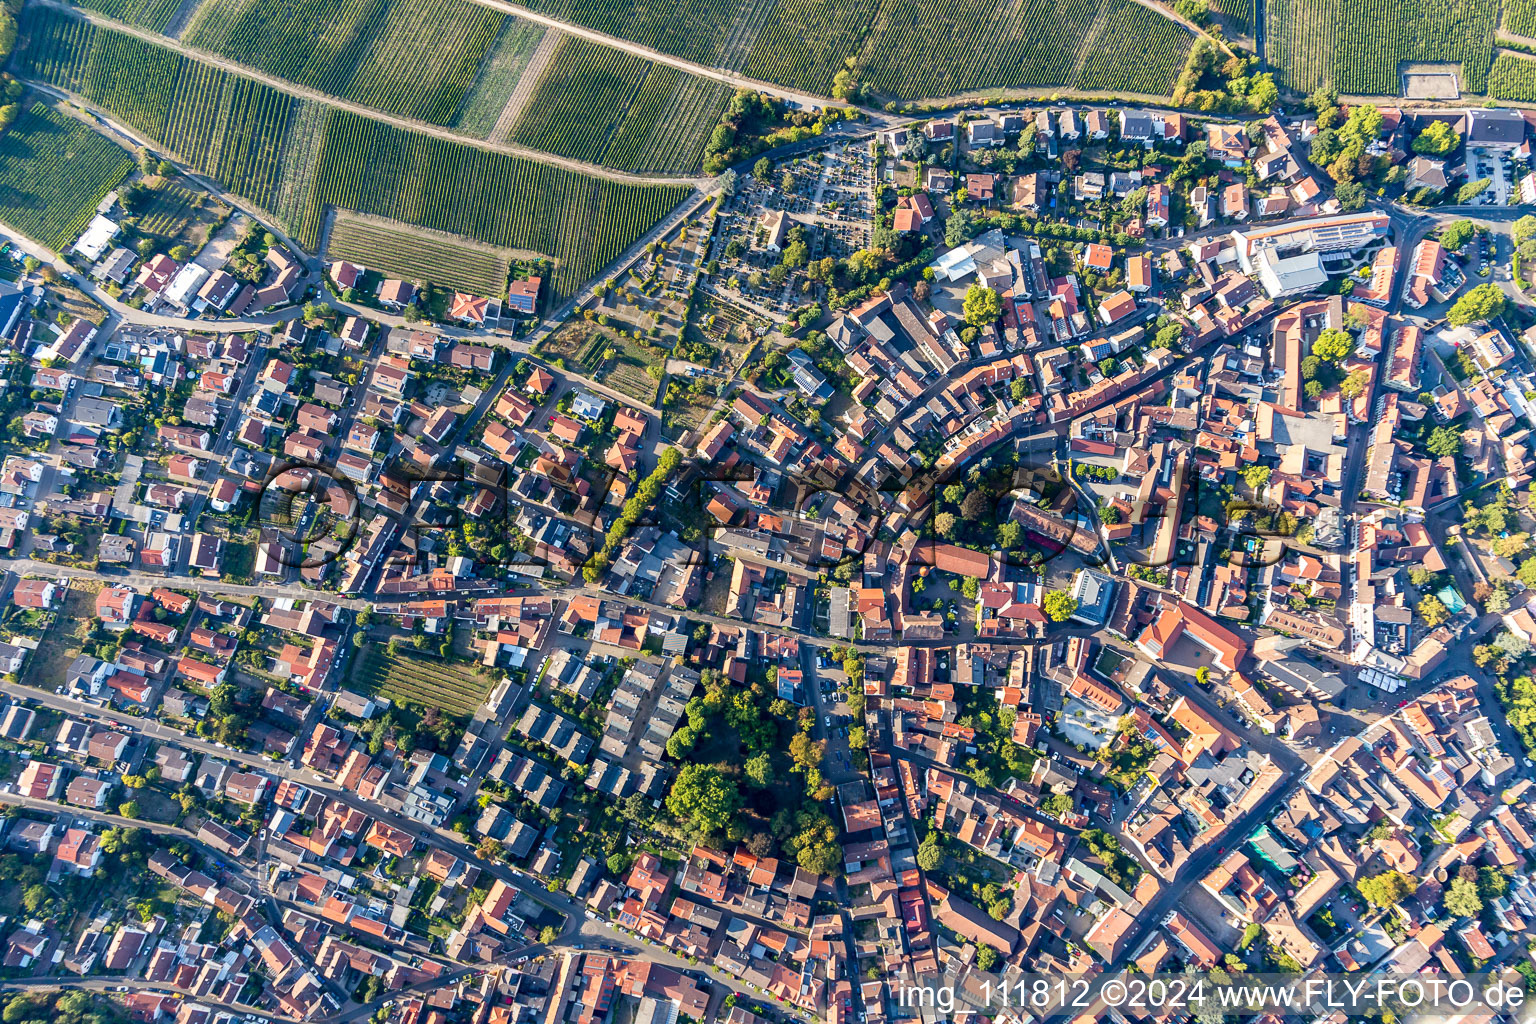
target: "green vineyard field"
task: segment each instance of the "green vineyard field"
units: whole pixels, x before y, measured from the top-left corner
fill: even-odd
[[[1536,102],[1536,58],[1526,58],[1502,52],[1495,60],[1488,77],[1488,94],[1496,98],[1524,102]]]
[[[468,718],[478,710],[491,689],[487,680],[475,674],[472,665],[404,652],[392,656],[381,644],[369,644],[354,669],[353,681],[364,694],[378,694],[418,710],[438,708],[457,718]]]
[[[508,16],[465,0],[418,4],[385,0],[204,0],[183,38],[191,45],[218,53],[290,81],[392,113],[451,126],[476,75],[477,67],[498,37]]]
[[[483,138],[489,136],[515,88],[529,60],[543,38],[543,26],[508,17],[499,37],[480,67],[476,81],[467,94],[453,125],[466,133]]]
[[[547,14],[643,44],[657,50],[709,65],[720,65],[732,27],[739,21],[752,19],[751,7],[772,7],[772,0],[648,0],[619,4],[606,0],[533,0],[527,6]]]
[[[139,215],[138,228],[143,233],[165,239],[176,237],[191,221],[193,214],[193,205],[199,194],[180,186],[167,185],[154,194],[153,202]]]
[[[693,60],[733,69],[778,84],[829,95],[833,76],[849,57],[858,59],[866,80],[882,93],[903,97],[929,97],[999,86],[1060,85],[1167,93],[1192,43],[1192,35],[1134,0],[1022,0],[1008,5],[969,0],[937,4],[914,0],[683,0],[674,4],[612,4],[602,0],[532,0],[538,10]]]
[[[327,259],[345,259],[368,267],[389,276],[415,281],[424,281],[477,295],[499,297],[505,292],[510,268],[510,258],[505,254],[424,234],[408,225],[392,227],[367,221],[338,210],[327,238],[326,253]]]
[[[1503,11],[1503,29],[1507,32],[1529,38],[1536,38],[1536,0],[1505,0]]]
[[[76,0],[78,6],[86,8],[123,22],[162,32],[167,28],[180,6],[180,0]]]
[[[513,141],[559,155],[634,171],[659,172],[696,170],[702,158],[703,148],[730,95],[729,87],[621,51],[572,36],[562,43],[513,133]]]
[[[143,134],[158,141],[201,173],[217,178],[230,189],[265,208],[270,208],[282,158],[284,132],[298,101],[267,86],[116,31],[102,29],[53,9],[27,8],[20,19],[21,42],[15,59],[20,73],[76,92],[107,110]]]
[[[276,217],[299,243],[313,252],[329,205],[475,239],[495,247],[540,252],[559,261],[549,283],[553,296],[564,297],[626,249],[690,192],[688,187],[620,183],[407,130],[321,104],[298,100],[254,81],[52,9],[28,8],[22,13],[15,60],[19,73],[76,92],[110,111],[193,166]]]
[[[1228,27],[1228,35],[1250,36],[1253,29],[1253,0],[1214,0],[1211,7]]]
[[[1488,74],[1493,58],[1493,38],[1499,15],[1499,0],[1270,0],[1266,4],[1266,31],[1269,60],[1286,86],[1307,93],[1326,83],[1345,94],[1396,95],[1400,92],[1399,69],[1401,63],[1459,63],[1462,90],[1482,94],[1488,87]]]
[[[81,122],[64,115],[39,102],[22,111],[0,138],[0,222],[57,251],[76,240],[93,215],[100,200],[123,180],[134,167],[131,155]]]
[[[331,113],[321,157],[315,170],[311,201],[296,236],[301,245],[315,247],[325,207],[329,205],[411,223],[452,234],[467,236],[497,247],[532,250],[553,256],[561,263],[553,278],[553,292],[564,296],[613,259],[686,196],[687,187],[646,186],[612,182],[538,162],[472,148],[336,110]]]

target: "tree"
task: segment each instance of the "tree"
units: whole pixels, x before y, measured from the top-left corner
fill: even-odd
[[[1479,894],[1486,902],[1502,897],[1508,888],[1508,879],[1498,868],[1490,866],[1483,866],[1478,869],[1477,876],[1477,890]]]
[[[478,845],[476,852],[480,858],[490,861],[500,861],[504,854],[504,848],[502,842],[490,837],[484,837]]]
[[[1321,332],[1312,349],[1312,354],[1322,360],[1336,364],[1349,357],[1353,352],[1356,344],[1353,336],[1344,331],[1327,327]]]
[[[1022,527],[1016,521],[1010,520],[1000,526],[998,532],[998,543],[1005,549],[1012,549],[1017,547],[1022,537]]]
[[[1270,478],[1272,471],[1271,467],[1259,465],[1248,465],[1241,470],[1242,477],[1251,490],[1257,492],[1265,486]]]
[[[559,932],[554,926],[544,926],[539,933],[539,940],[541,944],[548,945],[554,943],[559,938]]]
[[[1384,908],[1393,906],[1413,893],[1417,886],[1416,880],[1394,869],[1363,880],[1357,886],[1361,896],[1374,906]]]
[[[1196,681],[1198,685],[1203,686],[1208,685],[1210,672],[1208,667],[1203,665],[1196,668]]]
[[[978,489],[969,492],[961,503],[960,508],[962,518],[971,521],[977,521],[987,514],[991,505],[990,497],[987,491]]]
[[[667,810],[680,820],[691,836],[700,841],[724,837],[741,805],[740,795],[734,782],[719,769],[711,765],[687,764],[680,771],[666,800]]]
[[[1335,195],[1343,212],[1355,212],[1364,208],[1367,198],[1365,187],[1357,181],[1350,180],[1338,181],[1335,187]]]
[[[1426,447],[1433,454],[1440,457],[1457,455],[1461,451],[1462,441],[1460,433],[1452,427],[1442,427],[1433,428],[1426,442]]]
[[[1469,917],[1478,914],[1483,907],[1483,901],[1478,892],[1476,881],[1458,876],[1451,883],[1445,894],[1443,904],[1447,912],[1455,917]]]
[[[1502,632],[1494,641],[1492,645],[1497,651],[1501,652],[1513,660],[1517,660],[1525,656],[1530,652],[1531,646],[1530,642],[1518,634],[1510,632]]]
[[[936,830],[931,830],[920,845],[917,852],[917,864],[924,872],[931,872],[939,868],[944,859],[943,849],[938,840]]]
[[[934,517],[934,529],[938,535],[948,540],[953,540],[958,531],[959,520],[950,512],[942,512]]]
[[[1354,398],[1363,393],[1369,378],[1367,373],[1363,369],[1352,371],[1339,385],[1339,390],[1341,395],[1347,398]]]
[[[26,888],[22,895],[22,904],[30,915],[37,915],[50,903],[50,897],[48,889],[39,883]],[[6,1008],[8,1014],[11,1007],[16,1005],[15,1001]]]
[[[1476,225],[1471,220],[1460,220],[1453,223],[1442,231],[1440,240],[1443,247],[1447,250],[1453,252],[1458,252],[1473,238],[1477,231]]]
[[[980,327],[994,323],[1001,314],[1001,301],[997,292],[991,288],[975,283],[968,288],[963,301],[963,312],[967,323]]]
[[[1415,153],[1433,156],[1444,156],[1460,146],[1461,137],[1447,121],[1433,121],[1413,141],[1412,148]]]
[[[744,766],[744,773],[749,785],[757,789],[767,789],[773,782],[772,760],[768,753],[764,752],[747,760]]]
[[[1437,627],[1449,619],[1450,615],[1449,611],[1441,600],[1433,595],[1427,595],[1421,599],[1416,607],[1417,612],[1426,624],[1432,628]]]
[[[135,819],[140,816],[140,806],[138,802],[130,800],[119,805],[118,813],[121,817]]]
[[[957,209],[950,214],[945,227],[945,243],[952,248],[962,245],[970,238],[971,219],[969,213],[963,209]]]
[[[1536,216],[1530,215],[1524,215],[1515,221],[1511,227],[1512,240],[1517,247],[1536,236]]]
[[[1484,193],[1492,184],[1491,178],[1482,178],[1469,182],[1458,189],[1455,201],[1459,204],[1467,204]]]
[[[979,970],[985,972],[991,971],[997,964],[1001,958],[997,950],[990,945],[982,944],[977,947],[976,965]]]
[[[766,157],[761,157],[755,162],[752,172],[754,178],[762,183],[767,183],[771,177],[772,169],[772,162]]]
[[[1071,618],[1078,608],[1078,601],[1065,591],[1051,590],[1045,596],[1042,603],[1043,609],[1053,622],[1064,622]]]
[[[191,255],[189,247],[183,244],[179,244],[171,248],[168,254],[171,259],[181,263],[185,263]]]
[[[1504,293],[1496,284],[1488,283],[1475,287],[1464,294],[1450,309],[1446,315],[1447,322],[1454,326],[1464,326],[1472,323],[1489,321],[1503,312],[1506,302]]]

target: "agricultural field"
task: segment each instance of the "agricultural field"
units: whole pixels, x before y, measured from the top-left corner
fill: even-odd
[[[391,276],[414,281],[423,281],[482,296],[500,297],[506,293],[511,255],[484,247],[425,234],[419,229],[403,224],[388,224],[364,219],[345,211],[337,210],[327,240],[327,259],[347,259]]]
[[[534,0],[536,9],[686,58],[739,71],[756,78],[828,95],[834,75],[848,58],[857,58],[867,82],[882,94],[906,98],[934,97],[997,86],[1063,85],[1167,94],[1192,42],[1192,35],[1133,0],[1026,0],[1002,5],[975,0],[936,5],[919,0],[686,0],[673,6],[615,5],[595,0]]]
[[[1536,0],[1505,0],[1503,7],[1503,21],[1502,28],[1509,33],[1528,38],[1536,38]]]
[[[180,6],[180,0],[76,0],[78,6],[90,9],[119,21],[162,32],[167,28]]]
[[[392,113],[443,125],[453,124],[481,62],[501,34],[507,15],[465,0],[420,4],[382,0],[203,0],[182,39],[188,44],[218,53],[290,81]]]
[[[1126,90],[1159,95],[1166,94],[1186,60],[1194,37],[1183,27],[1136,3],[1126,3],[1100,16],[1096,34],[1080,53],[1076,83],[1079,88],[1111,91]]]
[[[497,40],[480,66],[476,79],[466,95],[454,123],[455,127],[468,134],[483,138],[489,137],[534,52],[544,37],[543,26],[508,16]]]
[[[1069,85],[1083,88],[1167,94],[1192,44],[1193,36],[1184,28],[1132,0],[1027,0],[1012,6],[969,0],[952,5],[935,5],[916,0],[883,0],[869,38],[860,55],[867,81],[882,92],[900,96],[944,96],[991,86]]]
[[[665,365],[666,351],[649,346],[627,335],[603,338],[601,344],[593,347],[584,362],[590,376],[609,387],[628,395],[648,405],[655,405],[659,385],[659,371]]]
[[[705,143],[723,111],[731,90],[727,86],[571,35],[564,40],[512,133],[512,141],[562,156],[639,172],[687,171],[698,168]]]
[[[1244,37],[1251,39],[1253,30],[1253,0],[1214,0],[1211,5],[1211,9],[1225,26],[1227,38]]]
[[[1524,102],[1536,102],[1536,58],[1522,57],[1506,52],[1498,55],[1489,74],[1488,85],[1488,95],[1496,98]]]
[[[1271,0],[1266,5],[1267,57],[1282,84],[1299,92],[1309,92],[1326,83],[1345,94],[1396,95],[1400,92],[1399,65],[1404,62],[1459,64],[1461,90],[1479,93],[1486,91],[1499,9],[1499,0]]]
[[[205,193],[174,184],[165,183],[157,190],[151,193],[152,198],[137,214],[136,226],[139,231],[158,238],[168,245],[184,242],[192,247],[205,238],[204,229],[192,230],[201,223],[212,223],[228,215],[230,210]]]
[[[58,112],[40,102],[21,111],[12,125],[0,138],[0,222],[57,252],[75,240],[94,214],[97,204],[133,170],[134,164],[130,154],[78,120]]]
[[[750,48],[766,15],[774,9],[773,0],[681,0],[675,3],[614,4],[605,0],[535,0],[527,5],[544,13],[649,46],[657,50],[714,66],[740,67],[731,57]]]
[[[314,251],[331,206],[471,238],[495,247],[540,253],[558,261],[549,284],[553,297],[563,298],[620,254],[689,194],[689,187],[640,185],[609,181],[553,165],[482,150],[292,97],[249,79],[109,29],[100,29],[53,8],[27,8],[23,13],[15,60],[19,73],[78,93],[158,141],[184,161],[278,218],[302,246]],[[105,54],[120,53],[129,59],[106,59]]]
[[[536,354],[589,377],[649,405],[656,402],[659,383],[658,373],[665,363],[665,350],[636,341],[621,324],[612,329],[584,319],[571,319],[541,343]]]
[[[80,94],[170,150],[174,155],[265,209],[270,209],[277,184],[285,132],[298,101],[267,86],[125,34],[97,27],[56,10],[30,7],[23,12],[16,62],[20,73]]]
[[[480,708],[491,688],[490,681],[476,674],[473,665],[404,651],[392,656],[384,644],[372,643],[365,646],[355,665],[352,680],[355,687],[365,694],[377,694],[418,709],[439,708],[456,717],[469,718]]]
[[[297,242],[314,248],[326,207],[333,206],[411,223],[446,233],[466,236],[496,247],[534,251],[552,256],[559,264],[550,284],[554,295],[564,297],[610,262],[689,193],[686,187],[632,185],[595,178],[542,163],[478,149],[404,130],[338,110],[331,112],[308,209],[297,229]]]

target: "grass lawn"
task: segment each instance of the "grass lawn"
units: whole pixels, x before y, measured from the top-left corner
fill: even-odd
[[[596,353],[592,372],[595,379],[606,385],[633,397],[649,405],[656,401],[659,381],[648,372],[648,366],[663,365],[664,354],[655,355],[632,337],[607,338],[607,344]],[[603,358],[612,352],[611,358]]]
[[[593,338],[600,330],[595,324],[581,319],[571,319],[538,345],[536,355],[548,360],[575,361],[588,348]]]
[[[90,633],[92,620],[95,615],[95,590],[80,589],[80,581],[75,581],[75,585],[68,590],[55,622],[43,639],[24,675],[23,681],[31,685],[50,689],[63,683],[68,667],[81,652],[82,644]]]
[[[706,391],[697,393],[691,391],[684,380],[675,377],[670,379],[663,406],[663,434],[674,440],[689,431],[702,428],[718,397]]]
[[[248,580],[252,577],[257,548],[256,543],[245,543],[227,542],[224,549],[222,578],[232,581]]]

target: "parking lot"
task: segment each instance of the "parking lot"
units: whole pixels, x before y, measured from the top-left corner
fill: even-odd
[[[1508,205],[1515,176],[1512,154],[1507,151],[1476,148],[1468,148],[1467,153],[1467,164],[1470,182],[1486,178],[1492,180],[1489,188],[1471,201],[1469,205],[1503,206]]]

